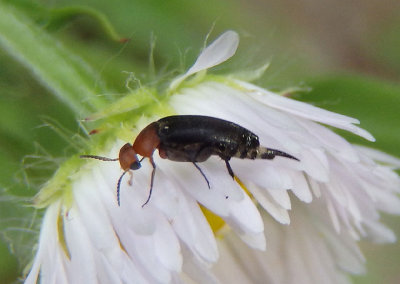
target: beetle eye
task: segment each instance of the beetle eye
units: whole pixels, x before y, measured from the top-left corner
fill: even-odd
[[[141,163],[138,161],[133,162],[130,166],[131,171],[132,170],[136,170],[140,168],[141,168]]]

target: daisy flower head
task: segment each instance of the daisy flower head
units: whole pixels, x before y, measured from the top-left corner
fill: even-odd
[[[400,214],[400,179],[393,170],[400,166],[400,160],[370,149],[352,145],[325,126],[346,130],[374,142],[371,134],[357,126],[357,119],[327,111],[274,93],[247,82],[228,76],[213,76],[206,73],[207,69],[222,63],[234,55],[240,41],[237,33],[228,30],[202,51],[195,63],[187,72],[173,80],[162,95],[144,87],[127,95],[109,107],[90,116],[88,120],[95,121],[98,134],[93,135],[87,153],[115,158],[123,145],[135,137],[152,122],[169,115],[187,115],[206,116],[234,123],[257,135],[261,146],[279,151],[273,159],[247,159],[234,152],[228,160],[232,171],[220,156],[213,155],[200,163],[181,162],[167,159],[162,149],[153,143],[150,150],[155,152],[143,157],[134,158],[135,167],[124,174],[117,162],[104,162],[73,157],[62,166],[36,197],[35,204],[41,208],[46,207],[35,258],[25,283],[93,283],[347,283],[349,274],[364,273],[364,258],[356,242],[365,238],[377,242],[395,242],[395,235],[379,221],[379,211],[394,214]],[[192,125],[191,134],[212,129],[211,134],[221,135],[212,124],[197,127]],[[176,156],[188,150],[178,149]],[[153,194],[148,200],[150,186]],[[188,147],[198,147],[185,142]],[[229,140],[229,134],[222,137]]]

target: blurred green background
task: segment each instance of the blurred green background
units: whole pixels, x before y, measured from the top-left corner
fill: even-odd
[[[224,66],[214,68],[220,72],[242,68],[259,67],[269,60],[272,64],[257,84],[276,90],[284,90],[296,87],[311,90],[302,92],[294,97],[321,107],[358,118],[362,126],[377,138],[377,142],[373,144],[348,134],[343,134],[351,141],[372,146],[400,157],[400,84],[400,0],[362,0],[346,1],[288,0],[278,1],[246,0],[238,1],[206,0],[202,1],[122,0],[111,1],[101,0],[35,0],[0,0],[0,233],[0,283],[16,282],[21,270],[31,256],[33,239],[37,238],[38,222],[34,211],[27,206],[29,199],[55,170],[59,161],[77,149],[72,148],[75,133],[81,132],[79,121],[99,106],[105,105],[115,94],[127,91],[125,84],[130,72],[137,80],[130,85],[160,83],[192,64],[197,55],[207,34],[212,28],[211,40],[228,28],[240,32],[241,42],[237,56]],[[400,244],[377,245],[361,243],[367,258],[368,274],[352,278],[357,283],[400,283]],[[400,235],[400,218],[383,216],[386,223]],[[149,55],[153,47],[154,68]],[[84,77],[82,85],[73,83]],[[117,40],[122,38],[130,38],[126,43]],[[60,136],[60,131],[71,135]],[[68,66],[73,72],[64,72]]]

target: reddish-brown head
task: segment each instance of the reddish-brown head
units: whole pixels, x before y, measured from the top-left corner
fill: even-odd
[[[120,149],[119,156],[119,160],[121,168],[125,171],[128,171],[129,169],[134,170],[138,170],[141,166],[141,165],[136,153],[131,144],[127,143]]]
[[[109,158],[100,156],[92,155],[82,155],[79,157],[84,158],[89,158],[96,159],[104,161],[118,161],[119,159],[120,165],[121,167],[124,171],[118,180],[117,185],[117,197],[118,205],[120,205],[120,200],[119,195],[121,182],[124,175],[130,170],[136,170],[140,168],[141,164],[137,156],[137,154],[131,144],[127,143],[122,147],[121,148],[119,154],[119,158]]]
[[[160,141],[159,137],[157,133],[158,125],[157,127],[157,122],[153,122],[143,129],[136,138],[133,145],[133,148],[135,152],[143,157],[151,157],[153,153],[158,147],[160,143]]]

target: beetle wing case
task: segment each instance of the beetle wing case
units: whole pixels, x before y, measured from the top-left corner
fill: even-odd
[[[160,140],[159,150],[169,159],[177,161],[200,162],[207,160],[212,155],[217,155],[226,160],[240,152],[240,156],[246,156],[250,148],[255,149],[259,146],[258,138],[255,134],[244,128],[232,122],[212,117],[192,115],[181,115],[177,116],[171,116],[163,118],[157,121],[158,127],[158,136]]]

